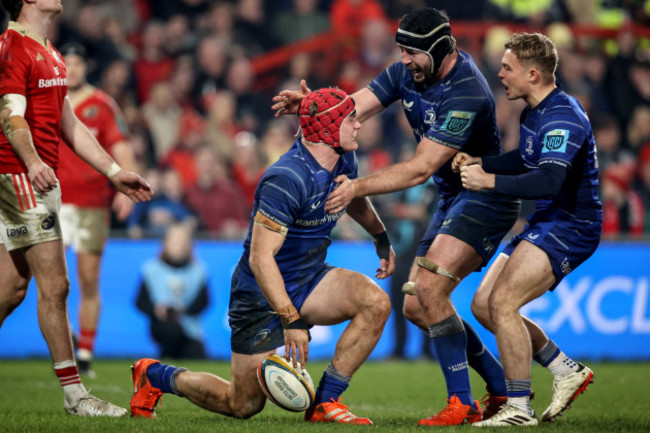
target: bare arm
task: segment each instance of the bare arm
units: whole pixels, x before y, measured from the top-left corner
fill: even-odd
[[[26,99],[23,95],[13,94],[11,95],[2,95],[0,105],[2,109],[0,112],[0,122],[3,132],[7,138],[18,158],[23,161],[28,171],[29,177],[33,185],[38,192],[45,195],[59,184],[53,169],[45,164],[38,155],[34,145],[32,135],[28,124],[24,117],[26,106]]]
[[[112,145],[111,152],[113,157],[119,166],[128,171],[135,171],[136,168],[135,157],[132,149],[128,142],[123,140]],[[119,221],[124,221],[133,210],[134,204],[125,194],[116,194],[113,200],[112,207]]]
[[[301,88],[299,91],[289,90],[283,90],[271,99],[275,104],[270,108],[275,111],[275,117],[285,114],[297,114],[301,101],[311,90],[307,85],[305,80],[301,80]],[[384,108],[381,103],[373,93],[367,88],[362,88],[350,96],[355,102],[355,107],[357,114],[357,119],[361,122],[381,112]]]
[[[61,125],[62,138],[69,147],[83,160],[100,173],[106,174],[111,166],[115,162],[111,156],[103,149],[94,136],[82,122],[76,116],[71,105],[68,97],[65,97]]]
[[[395,254],[389,242],[382,250],[378,245],[377,235],[386,232],[385,226],[376,212],[370,201],[367,197],[361,197],[353,199],[347,209],[347,213],[374,238],[380,258],[380,268],[377,269],[376,278],[383,279],[393,274],[395,263]],[[386,254],[385,247],[389,250]]]
[[[369,118],[383,111],[384,107],[374,93],[367,88],[364,87],[356,92],[351,96],[355,103],[355,107],[357,114],[357,120],[363,122]]]
[[[295,368],[299,359],[303,367],[308,359],[308,332],[304,329],[291,329],[291,324],[300,320],[300,316],[287,293],[281,273],[275,260],[275,256],[283,245],[285,238],[285,233],[281,233],[282,227],[264,216],[258,212],[255,216],[255,222],[252,233],[249,262],[251,268],[262,293],[271,307],[280,317],[283,323],[285,340],[285,355],[293,359]]]
[[[153,192],[147,182],[134,172],[123,170],[107,152],[103,149],[94,136],[82,122],[77,118],[67,96],[64,101],[61,125],[62,136],[67,145],[82,159],[96,170],[109,178],[118,191],[122,192],[135,202],[148,201],[153,196]]]
[[[409,160],[392,165],[362,178],[350,180],[344,175],[339,176],[334,180],[340,184],[330,195],[325,205],[325,210],[331,213],[339,212],[347,206],[353,198],[399,191],[423,183],[436,172],[451,158],[459,151],[426,138],[423,138],[418,145],[415,155]]]

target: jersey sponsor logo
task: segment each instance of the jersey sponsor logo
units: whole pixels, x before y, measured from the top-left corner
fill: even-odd
[[[431,107],[426,110],[424,119],[424,123],[430,126],[432,126],[435,122],[437,117],[435,111],[433,107]]]
[[[50,214],[42,220],[40,226],[42,230],[49,230],[53,228],[55,224],[56,219],[54,214]]]
[[[569,130],[556,129],[548,132],[544,137],[543,145],[542,149],[542,153],[553,152],[566,152],[567,143],[569,138],[570,132]]]
[[[39,79],[38,83],[38,87],[41,88],[47,88],[60,86],[61,87],[67,87],[68,83],[67,78],[63,78],[57,77],[56,78],[48,79]]]
[[[533,138],[532,136],[528,136],[526,139],[526,141],[525,150],[528,155],[532,155],[534,153],[533,144]]]
[[[55,73],[57,76],[60,75],[60,71],[58,67],[57,66],[53,66],[55,67],[53,68]]]
[[[450,111],[447,115],[446,119],[441,128],[441,131],[444,131],[454,135],[459,135],[463,133],[470,127],[473,122],[476,113],[472,112],[460,111]]]
[[[407,111],[411,111],[414,104],[414,101],[411,101],[409,102],[405,100],[402,101],[403,108]]]
[[[307,227],[313,227],[337,221],[345,213],[345,209],[335,214],[328,214],[323,217],[324,218],[306,220],[304,219],[296,219],[295,224],[300,226]]]
[[[24,235],[27,235],[28,231],[27,227],[25,225],[11,228],[7,228],[6,231],[7,238],[20,237]]]

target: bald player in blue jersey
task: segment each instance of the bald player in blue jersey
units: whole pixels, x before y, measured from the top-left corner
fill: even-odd
[[[388,67],[367,86],[354,94],[359,120],[364,121],[398,100],[419,143],[413,159],[393,165],[363,178],[351,179],[343,175],[335,179],[341,185],[331,193],[325,207],[335,215],[355,198],[401,190],[420,184],[433,177],[441,197],[439,207],[420,243],[410,275],[410,283],[405,284],[404,292],[415,294],[405,296],[404,313],[407,318],[429,334],[446,380],[448,405],[438,413],[421,420],[418,424],[428,426],[442,426],[476,422],[497,412],[507,399],[503,368],[486,348],[472,327],[458,315],[449,297],[462,278],[486,265],[519,215],[519,199],[495,192],[471,192],[463,189],[459,175],[451,171],[451,160],[459,151],[482,156],[496,156],[500,154],[500,142],[495,116],[495,102],[487,83],[469,54],[457,50],[447,15],[433,7],[413,10],[402,19],[395,37],[401,52],[401,61]],[[303,82],[302,92],[283,91],[274,98],[276,114],[295,113],[301,97],[308,90]],[[475,369],[486,381],[489,394],[482,409],[471,393],[468,365]]]
[[[537,200],[536,209],[528,218],[528,226],[509,243],[491,266],[475,296],[473,308],[482,323],[496,334],[499,351],[505,368],[508,402],[494,417],[474,425],[480,427],[523,425],[537,425],[537,419],[530,406],[530,362],[535,346],[545,343],[533,357],[554,373],[553,395],[551,403],[542,416],[542,421],[552,421],[592,382],[593,372],[587,367],[566,357],[539,327],[519,313],[521,307],[556,287],[563,278],[593,254],[599,244],[602,227],[602,207],[598,197],[598,175],[595,142],[587,114],[579,102],[556,87],[554,76],[558,61],[557,51],[552,41],[543,34],[514,34],[506,44],[499,75],[509,99],[522,99],[528,104],[521,116],[519,149],[497,157],[474,157],[460,152],[453,161],[453,168],[460,171],[464,188],[474,191],[490,190],[518,197]]]
[[[355,178],[358,170],[356,137],[361,124],[357,119],[354,100],[340,89],[323,89],[309,93],[303,100],[298,114],[302,133],[290,149],[264,173],[256,189],[252,220],[241,258],[232,278],[229,318],[231,328],[232,370],[230,382],[208,373],[192,372],[150,359],[138,360],[133,367],[134,393],[130,404],[133,416],[153,417],[156,404],[162,393],[175,393],[206,409],[237,418],[249,418],[263,409],[266,399],[258,383],[256,370],[262,359],[284,346],[287,358],[305,365],[309,356],[309,329],[314,325],[331,325],[349,321],[336,346],[334,356],[317,387],[314,405],[305,412],[305,421],[357,424],[373,424],[369,419],[355,416],[339,399],[353,375],[374,349],[390,313],[390,301],[387,294],[371,279],[356,272],[330,266],[325,262],[331,231],[345,211],[374,237],[380,264],[376,277],[384,280],[393,273],[395,257],[383,224],[367,198],[355,199],[348,207],[335,214],[330,214],[323,209],[328,195],[336,186],[334,178],[342,174]]]

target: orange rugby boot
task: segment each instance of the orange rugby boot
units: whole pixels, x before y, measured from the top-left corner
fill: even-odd
[[[436,414],[423,419],[418,422],[418,426],[451,426],[474,423],[482,420],[482,413],[479,402],[475,400],[475,404],[478,409],[475,409],[471,406],[462,404],[459,398],[454,395],[449,399],[447,400],[448,404],[446,407]]]
[[[348,407],[342,403],[341,403],[340,398],[336,401],[332,398],[330,402],[324,402],[309,408],[305,414],[305,421],[312,422],[328,422],[349,424],[362,425],[370,425],[374,423],[368,418],[358,417],[350,412]]]
[[[130,403],[131,417],[137,417],[156,418],[155,408],[163,393],[161,390],[152,386],[146,374],[148,367],[153,364],[159,363],[159,360],[149,359],[141,359],[131,366],[133,386],[133,394]]]

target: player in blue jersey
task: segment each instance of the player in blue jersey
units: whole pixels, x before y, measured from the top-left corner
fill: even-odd
[[[335,179],[340,185],[328,198],[326,209],[333,213],[340,212],[353,198],[401,190],[420,184],[433,177],[442,199],[419,246],[405,291],[415,294],[405,296],[404,313],[407,318],[429,334],[446,380],[448,405],[438,413],[419,421],[420,426],[442,426],[476,422],[495,414],[507,398],[503,368],[486,348],[472,327],[458,315],[449,297],[462,278],[486,265],[495,252],[503,237],[513,225],[519,213],[519,200],[499,193],[466,191],[462,187],[459,175],[451,171],[451,160],[459,151],[482,156],[500,155],[500,142],[496,123],[494,99],[486,81],[469,54],[456,49],[447,14],[431,7],[413,10],[401,20],[396,35],[396,41],[401,50],[401,61],[388,67],[367,87],[354,93],[359,121],[364,120],[378,113],[395,101],[400,101],[418,142],[415,156],[410,160],[390,166],[366,177],[352,180],[342,175]],[[304,82],[302,92],[284,91],[274,98],[276,114],[294,113],[302,96],[307,90]],[[470,385],[468,365],[475,369],[486,381],[489,394],[483,410],[473,398]]]
[[[528,224],[521,233],[513,238],[491,267],[476,295],[473,306],[484,325],[495,332],[499,350],[505,368],[508,402],[496,415],[475,426],[537,425],[537,419],[530,406],[530,362],[533,352],[532,342],[543,340],[547,344],[535,355],[535,359],[548,366],[555,376],[551,403],[542,416],[543,421],[553,421],[591,382],[593,373],[589,368],[566,357],[536,324],[520,315],[519,308],[555,288],[561,279],[592,255],[599,243],[602,226],[602,210],[598,195],[598,175],[595,144],[589,119],[577,99],[562,92],[555,84],[555,72],[558,61],[557,51],[552,41],[542,34],[514,34],[506,44],[499,75],[509,99],[522,99],[528,104],[521,117],[519,149],[497,157],[472,157],[465,153],[458,153],[453,162],[454,169],[460,170],[463,187],[473,191],[490,190],[522,198],[537,199],[536,209],[528,218]]]
[[[163,392],[178,394],[206,409],[237,418],[247,418],[263,410],[266,399],[256,379],[256,369],[264,357],[283,345],[287,356],[306,364],[309,354],[309,329],[314,325],[329,325],[350,321],[337,343],[334,356],[318,386],[314,405],[305,413],[305,420],[312,422],[332,422],[356,424],[373,424],[369,419],[355,416],[340,401],[340,395],[347,388],[352,376],[370,354],[380,337],[390,313],[390,302],[387,294],[368,277],[349,270],[329,266],[325,260],[332,230],[345,211],[374,237],[380,264],[376,278],[384,279],[393,273],[395,257],[383,224],[369,201],[364,198],[354,200],[348,207],[335,214],[326,213],[325,204],[328,194],[337,186],[333,179],[342,174],[353,178],[357,177],[356,136],[361,125],[356,118],[355,103],[345,92],[337,89],[322,89],[306,95],[298,114],[303,133],[289,151],[265,172],[255,192],[253,216],[243,254],[232,278],[229,318],[231,327],[232,375],[230,383],[209,373],[192,372],[147,359],[138,360],[133,368],[134,391],[131,403],[131,415],[153,417],[156,403]]]

